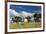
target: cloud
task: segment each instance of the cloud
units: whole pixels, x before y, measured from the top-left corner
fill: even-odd
[[[14,10],[10,9],[10,15],[19,16],[19,13]]]
[[[34,13],[29,13],[25,11],[21,11],[21,13],[19,13],[14,10],[10,9],[10,15],[16,16],[25,17],[30,16],[30,17],[34,15]]]
[[[30,17],[34,15],[34,13],[30,13],[23,11],[22,10],[22,15],[25,17],[30,16]]]

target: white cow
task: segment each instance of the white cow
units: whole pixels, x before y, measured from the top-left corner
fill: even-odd
[[[25,24],[27,21],[28,23],[27,19],[24,19]]]

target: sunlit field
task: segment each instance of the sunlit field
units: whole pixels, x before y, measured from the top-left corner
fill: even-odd
[[[23,28],[21,29],[28,28],[40,28],[41,27],[41,23],[37,22],[39,23],[25,23],[21,24],[17,23],[16,24],[14,23],[10,24],[10,29],[19,29]]]

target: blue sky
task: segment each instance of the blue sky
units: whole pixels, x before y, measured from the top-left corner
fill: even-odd
[[[20,12],[24,11],[30,13],[37,13],[41,11],[41,6],[33,6],[21,5],[10,5],[10,9],[12,9],[16,11],[16,12]]]

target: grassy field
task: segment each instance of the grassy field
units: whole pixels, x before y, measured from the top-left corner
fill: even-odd
[[[20,24],[16,23],[18,24],[10,24],[10,29],[19,29],[24,28],[22,29],[27,28],[40,28],[41,27],[41,23],[28,23]]]

